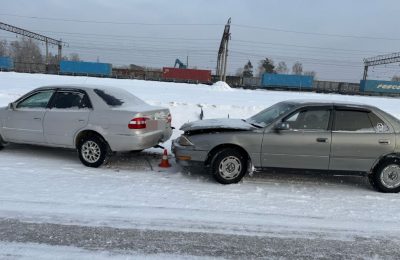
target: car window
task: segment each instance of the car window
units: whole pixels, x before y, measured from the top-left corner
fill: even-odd
[[[52,108],[61,109],[78,109],[91,108],[90,102],[86,94],[79,92],[64,91],[60,91],[55,94],[52,104]]]
[[[362,111],[341,110],[337,110],[335,113],[335,121],[334,130],[337,131],[345,131],[366,132],[375,132],[368,114],[370,112]]]
[[[46,91],[41,91],[34,94],[25,99],[17,104],[17,108],[46,108],[49,101],[51,97],[54,92],[53,90],[48,90]]]
[[[390,130],[389,126],[379,117],[375,114],[371,112],[371,113],[368,114],[370,120],[376,132],[380,133],[389,132]]]
[[[248,119],[246,121],[250,123],[255,123],[260,125],[261,126],[266,126],[273,122],[275,119],[292,109],[295,105],[288,103],[282,102],[274,105],[266,109],[265,109]]]
[[[330,109],[314,109],[312,110],[303,110],[296,113],[288,117],[284,122],[288,123],[290,129],[299,130],[327,130],[329,125]]]
[[[94,92],[109,106],[114,107],[127,106],[148,105],[144,101],[138,98],[129,92],[122,89],[114,89],[109,88],[105,89],[94,89]]]

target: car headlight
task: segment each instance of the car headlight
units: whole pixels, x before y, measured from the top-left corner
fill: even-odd
[[[178,144],[182,146],[193,146],[194,144],[186,137],[182,135],[181,135],[178,141]]]

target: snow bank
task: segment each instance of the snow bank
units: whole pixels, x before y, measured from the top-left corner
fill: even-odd
[[[217,81],[219,82],[214,83],[212,86],[214,90],[227,91],[233,91],[233,90],[226,82],[222,81]]]

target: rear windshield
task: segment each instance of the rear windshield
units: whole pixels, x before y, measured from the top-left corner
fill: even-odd
[[[94,92],[108,105],[112,107],[130,106],[139,105],[146,105],[146,103],[129,92],[121,89],[94,89]]]

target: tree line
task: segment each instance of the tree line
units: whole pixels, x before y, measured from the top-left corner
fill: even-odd
[[[264,59],[259,61],[257,69],[258,69],[257,73],[254,72],[254,68],[250,60],[245,64],[243,68],[239,68],[236,74],[238,76],[249,77],[260,76],[265,73],[284,74],[289,74],[290,71],[285,61],[281,61],[275,66],[273,59],[267,58]],[[316,77],[316,71],[303,71],[303,64],[297,61],[292,65],[291,73],[295,75],[304,75]]]
[[[42,51],[38,42],[30,38],[23,37],[17,40],[9,42],[5,40],[0,41],[0,57],[11,57],[14,62],[14,69],[18,71],[43,71],[46,69],[46,65],[53,64],[58,64],[58,55],[50,52],[46,61],[46,54],[41,52]],[[68,56],[63,56],[62,60],[80,61],[79,55],[75,53],[72,53]]]

